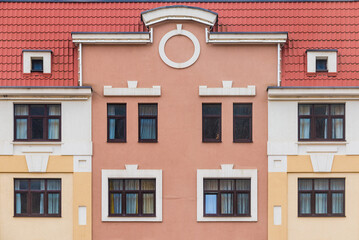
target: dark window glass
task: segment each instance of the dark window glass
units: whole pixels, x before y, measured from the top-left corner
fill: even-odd
[[[344,209],[345,183],[345,179],[298,179],[298,215],[303,217],[318,216],[344,216]]]
[[[155,179],[109,179],[109,216],[128,216],[141,217],[145,216],[151,217],[155,216],[155,197],[156,183]]]
[[[15,104],[14,107],[14,130],[15,140],[29,141],[33,140],[40,141],[60,141],[61,125],[61,105],[55,104],[50,105],[32,104],[28,105],[22,104]]]
[[[52,216],[59,217],[61,212],[61,179],[15,179],[14,181],[15,189],[14,187],[15,203],[15,216],[22,216],[45,217]]]
[[[204,216],[250,216],[250,205],[251,179],[204,179]]]
[[[299,136],[299,140],[323,141],[327,140],[332,141],[337,141],[344,140],[345,126],[344,127],[345,119],[345,104],[300,104],[298,112],[298,120],[299,127],[298,131]]]
[[[316,59],[316,71],[318,72],[323,71],[327,71],[327,59]]]
[[[43,59],[31,59],[31,71],[34,72],[43,72]]]
[[[233,118],[234,116],[233,123],[234,127],[233,132],[233,136],[234,142],[251,142],[252,140],[252,104],[234,104],[233,107]]]
[[[156,142],[157,140],[157,127],[158,123],[157,122],[157,114],[158,116],[157,104],[139,104],[139,141],[142,142]]]
[[[126,140],[126,105],[124,104],[108,104],[107,108],[108,128],[108,141],[111,142],[125,142]]]
[[[205,142],[221,142],[221,104],[203,104],[202,107],[202,141]]]

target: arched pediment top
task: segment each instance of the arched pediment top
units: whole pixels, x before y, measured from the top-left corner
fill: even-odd
[[[218,14],[209,10],[197,7],[186,6],[180,5],[175,5],[173,6],[168,6],[156,8],[146,11],[141,13],[141,18],[145,25],[148,26],[161,22],[168,20],[190,20],[202,23],[213,27],[217,20]]]

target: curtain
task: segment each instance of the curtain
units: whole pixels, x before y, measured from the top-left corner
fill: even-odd
[[[344,115],[344,106],[343,104],[339,104],[337,105],[332,105],[331,108],[331,115]]]
[[[329,180],[327,179],[315,179],[314,182],[314,189],[317,190],[328,190],[329,188]]]
[[[122,194],[116,193],[110,195],[110,213],[113,214],[122,214]]]
[[[220,190],[234,190],[234,180],[220,180]]]
[[[331,179],[331,190],[344,190],[344,179]]]
[[[311,107],[311,105],[299,105],[299,115],[310,115]]]
[[[47,183],[47,190],[61,190],[61,181],[59,180],[48,180]]]
[[[61,114],[61,109],[60,105],[49,105],[48,110],[48,115],[53,116],[60,116]]]
[[[246,179],[242,179],[240,180],[236,180],[236,190],[250,190],[250,180]]]
[[[110,190],[123,190],[122,185],[123,180],[119,180],[111,179],[109,182]]]
[[[155,180],[141,180],[141,190],[155,190],[156,183]]]
[[[20,214],[22,213],[21,208],[22,210],[22,206],[21,201],[22,203],[21,199],[21,195],[23,194],[17,193],[16,196],[16,214]]]
[[[335,139],[342,139],[343,137],[343,129],[344,131],[343,123],[344,123],[343,119],[332,119],[332,138]]]
[[[139,180],[125,180],[125,189],[128,190],[139,190]]]
[[[232,214],[233,212],[233,194],[221,194],[221,213],[224,214]]]
[[[27,119],[16,119],[16,139],[27,139]]]
[[[58,214],[59,212],[59,207],[60,195],[57,193],[49,193],[48,196],[48,214]]]
[[[59,139],[60,126],[60,122],[59,119],[48,119],[48,138],[51,139]]]
[[[154,119],[140,119],[140,138],[143,139],[156,139],[156,120]]]
[[[335,214],[339,214],[344,212],[343,208],[344,204],[343,205],[344,200],[344,196],[343,193],[333,193],[332,196],[332,213]]]
[[[204,180],[204,190],[218,190],[218,180],[213,180],[208,179]]]
[[[129,214],[137,214],[138,212],[138,194],[126,194],[126,213]]]
[[[310,137],[310,119],[300,119],[300,139],[309,139]]]
[[[205,197],[205,214],[217,214],[217,195],[213,194],[206,194]]]
[[[303,214],[310,214],[311,212],[311,194],[309,193],[301,193],[300,196],[299,205],[300,203],[300,213]]]
[[[300,179],[298,185],[299,183],[299,190],[312,190],[312,180],[310,179]]]
[[[27,116],[29,114],[28,109],[28,105],[15,105],[15,116]]]
[[[139,115],[142,116],[157,116],[157,105],[153,104],[146,104],[144,105],[140,105],[139,108]]]
[[[326,214],[327,212],[327,194],[325,193],[316,193],[315,196],[315,213],[318,214]]]
[[[249,212],[249,194],[243,193],[245,194],[238,194],[237,197],[237,210],[238,214],[248,214]]]
[[[144,193],[143,196],[143,214],[154,214],[154,194],[152,193]]]
[[[109,119],[109,138],[111,139],[115,139],[115,119]]]

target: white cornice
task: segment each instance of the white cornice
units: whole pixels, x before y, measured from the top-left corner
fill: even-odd
[[[0,88],[0,100],[12,100],[20,98],[23,99],[34,99],[32,98],[41,99],[50,99],[54,98],[63,97],[68,98],[81,97],[81,99],[86,99],[91,96],[91,88],[50,88],[52,87],[46,88],[37,88],[26,87],[22,88]]]
[[[154,86],[151,88],[137,88],[137,81],[127,81],[128,83],[128,88],[114,88],[111,86],[104,86],[104,96],[138,96],[136,97],[142,96],[146,96],[157,97],[161,96],[161,87],[159,86]]]
[[[221,44],[227,43],[228,44],[272,44],[285,43],[287,40],[287,33],[270,33],[272,32],[265,33],[267,32],[261,33],[253,33],[247,32],[249,33],[232,32],[234,33],[226,32],[219,32],[215,33],[209,32],[207,28],[206,31],[206,35],[207,39],[206,39],[208,43]]]
[[[268,96],[269,100],[311,100],[315,99],[330,100],[337,100],[341,99],[346,100],[359,100],[359,88],[333,88],[327,87],[329,88],[268,88]]]
[[[72,33],[72,39],[74,43],[91,44],[142,44],[151,43],[152,41],[152,29],[150,29],[150,32],[141,32],[135,33],[137,32],[129,33],[125,32],[113,33],[100,33],[96,32],[92,33]]]
[[[217,20],[217,14],[208,10],[200,8],[195,7],[181,6],[170,6],[164,7],[157,8],[141,13],[142,20],[146,26],[149,26],[161,22],[168,20],[190,20],[202,23],[213,27]]]
[[[256,88],[254,85],[250,85],[246,88],[233,88],[232,85],[232,81],[222,81],[223,88],[209,88],[206,86],[199,86],[199,96],[203,97],[218,96],[255,96],[256,94]]]

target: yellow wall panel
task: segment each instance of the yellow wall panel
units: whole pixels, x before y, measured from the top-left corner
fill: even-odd
[[[47,172],[73,172],[73,156],[50,156],[49,159],[47,167]]]
[[[338,155],[334,157],[332,168],[332,172],[359,172],[359,156],[352,156]]]
[[[24,172],[28,172],[27,164],[26,161],[25,156],[0,156],[0,172]]]
[[[296,156],[288,156],[287,159],[287,172],[313,172],[313,170],[311,160],[309,155],[300,155]]]

